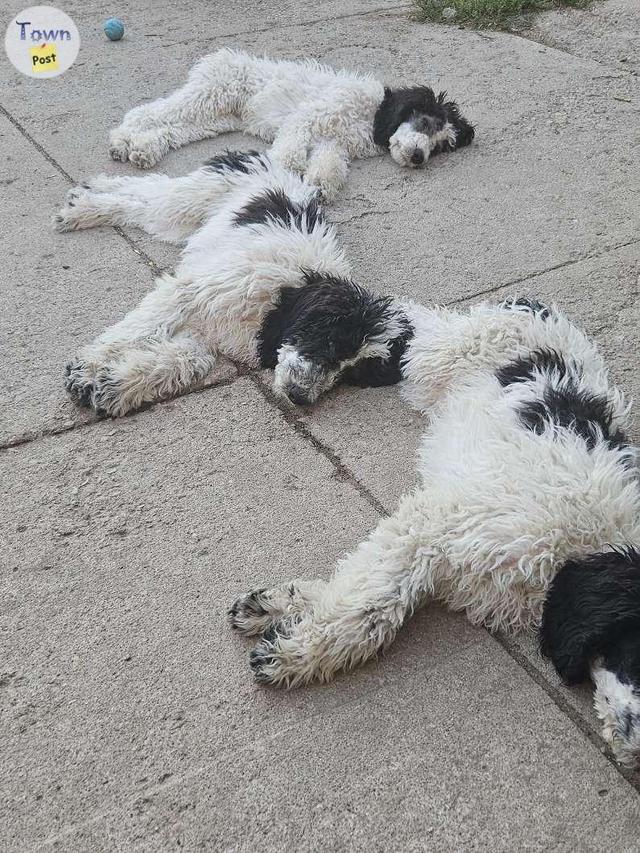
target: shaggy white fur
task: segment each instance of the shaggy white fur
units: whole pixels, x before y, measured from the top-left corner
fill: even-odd
[[[333,197],[344,181],[350,159],[367,157],[382,153],[383,149],[372,143],[373,116],[384,97],[384,86],[370,76],[330,68],[311,60],[295,62],[257,58],[240,51],[222,49],[199,60],[190,72],[186,85],[169,96],[135,108],[127,113],[121,125],[110,133],[110,154],[115,160],[129,161],[142,168],[152,167],[170,150],[193,141],[240,129],[274,144],[270,151],[273,161],[286,168],[304,174],[310,183],[320,188],[325,198]]]
[[[481,305],[464,312],[413,307],[411,314],[415,333],[406,353],[404,394],[411,403],[429,415],[430,421],[419,455],[420,487],[402,499],[394,516],[383,519],[367,540],[340,562],[331,580],[297,580],[272,590],[257,590],[239,599],[230,610],[231,625],[246,633],[265,633],[251,654],[251,665],[259,682],[287,686],[330,680],[339,670],[361,664],[390,643],[407,617],[425,601],[435,599],[491,628],[517,632],[539,623],[546,589],[565,560],[640,539],[640,488],[633,462],[635,452],[619,439],[629,415],[622,393],[610,384],[604,362],[594,344],[558,311],[510,301],[496,307]],[[582,412],[592,402],[591,421]]]

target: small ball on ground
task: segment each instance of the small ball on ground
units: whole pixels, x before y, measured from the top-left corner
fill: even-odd
[[[104,31],[109,40],[114,41],[120,40],[124,34],[124,24],[119,18],[110,18],[105,21],[103,27]]]

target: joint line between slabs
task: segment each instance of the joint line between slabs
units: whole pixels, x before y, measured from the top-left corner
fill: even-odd
[[[636,793],[640,793],[640,771],[627,768],[620,765],[616,760],[612,752],[593,725],[575,708],[566,699],[558,688],[554,686],[540,670],[528,659],[511,639],[501,632],[493,633],[486,631],[497,642],[514,661],[544,692],[554,704],[597,749]]]
[[[624,242],[601,251],[597,251],[579,258],[566,260],[542,270],[532,272],[521,277],[481,290],[477,291],[472,294],[458,298],[449,302],[442,303],[444,308],[470,301],[480,297],[487,296],[500,290],[518,285],[564,268],[592,260],[596,260],[618,250],[640,243],[640,238],[633,238]]]
[[[4,115],[7,119],[18,131],[56,170],[71,186],[75,186],[79,182],[71,176],[42,145],[32,135],[4,106],[0,104],[0,114]],[[152,271],[157,276],[161,275],[163,271],[148,254],[138,247],[132,239],[124,232],[120,226],[109,226]]]

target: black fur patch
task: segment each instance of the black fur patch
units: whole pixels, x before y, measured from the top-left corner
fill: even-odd
[[[496,376],[503,388],[514,383],[525,382],[533,379],[536,372],[554,373],[560,378],[564,378],[567,373],[567,366],[563,357],[554,350],[548,349],[542,349],[531,352],[528,356],[519,358],[500,368],[496,372]]]
[[[501,302],[501,307],[507,309],[524,308],[529,310],[535,314],[539,314],[542,319],[547,319],[551,314],[551,310],[543,303],[535,299],[529,298],[518,298],[510,297]]]
[[[250,165],[257,164],[264,166],[265,162],[259,152],[255,150],[244,151],[233,151],[227,150],[227,151],[212,158],[204,163],[204,167],[218,173],[226,171],[233,171],[248,174]]]
[[[293,201],[282,189],[270,189],[255,197],[234,216],[234,225],[241,226],[260,224],[275,221],[286,227],[294,227],[301,230],[305,228],[311,230],[319,223],[323,221],[322,212],[318,202],[315,198],[303,205]]]
[[[560,427],[570,429],[584,440],[588,448],[592,450],[600,438],[604,439],[611,448],[625,449],[628,442],[623,432],[612,428],[612,414],[610,402],[604,397],[580,389],[575,381],[569,377],[558,387],[549,384],[545,387],[542,399],[533,400],[522,405],[519,411],[519,417],[524,426],[536,433],[542,434],[550,422]]]
[[[358,387],[381,387],[396,384],[402,380],[402,360],[409,341],[413,335],[413,328],[407,319],[404,333],[399,337],[393,340],[389,348],[390,355],[386,360],[379,357],[364,359],[352,366],[345,369],[341,375],[341,380],[346,384]]]
[[[440,143],[430,152],[433,154],[469,145],[475,136],[474,127],[462,115],[456,102],[446,100],[447,96],[446,92],[440,92],[437,96],[430,87],[419,86],[393,90],[385,86],[384,97],[375,114],[373,128],[373,138],[376,145],[388,148],[390,139],[400,125],[407,121],[414,121],[416,129],[431,134],[442,129],[447,121],[456,129],[456,142],[454,146],[447,142]]]
[[[588,679],[591,661],[596,657],[602,657],[605,668],[615,673],[621,681],[640,686],[640,554],[635,548],[629,547],[591,555],[582,559],[567,561],[557,573],[547,593],[539,636],[542,655],[550,658],[558,673],[567,684],[574,684]]]
[[[278,349],[284,344],[292,344],[302,356],[328,369],[337,369],[341,363],[356,356],[368,339],[384,333],[390,318],[398,314],[390,298],[379,298],[349,280],[306,271],[301,288],[286,287],[281,290],[278,302],[265,317],[258,338],[258,349],[261,366],[273,368],[277,365]],[[399,362],[412,331],[408,321],[400,338],[390,340],[391,358],[384,361],[379,358],[366,359],[343,373],[344,379],[360,385],[383,385],[396,383],[400,378]]]

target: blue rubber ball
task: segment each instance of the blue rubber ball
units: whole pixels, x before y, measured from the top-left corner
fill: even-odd
[[[103,26],[104,31],[109,40],[114,41],[120,40],[124,34],[124,24],[119,18],[111,18],[106,20]]]

